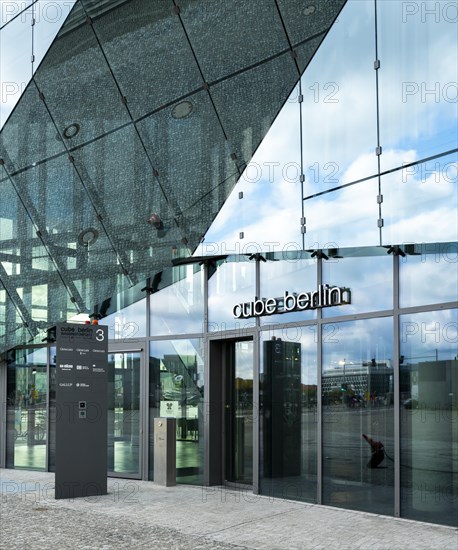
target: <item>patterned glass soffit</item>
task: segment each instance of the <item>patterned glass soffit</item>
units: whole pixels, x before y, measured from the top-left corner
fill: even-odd
[[[299,78],[343,6],[346,0],[313,1],[305,0],[234,0],[228,2],[209,0],[78,0],[0,134],[0,351],[28,341],[48,327],[81,312],[92,312],[94,305],[171,265],[171,259],[191,254],[217,214]]]

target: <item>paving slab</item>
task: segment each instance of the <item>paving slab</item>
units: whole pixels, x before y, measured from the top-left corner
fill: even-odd
[[[151,482],[109,478],[109,495],[66,500],[54,500],[54,474],[50,473],[2,469],[0,473],[0,549],[11,550],[27,548],[34,550],[62,549],[105,550],[126,548],[135,549],[158,547],[166,549],[228,549],[232,548],[285,550],[330,548],[334,549],[427,550],[458,550],[458,530],[454,528],[359,512],[256,495],[245,489],[238,490],[222,487],[201,487],[191,486],[161,487]]]

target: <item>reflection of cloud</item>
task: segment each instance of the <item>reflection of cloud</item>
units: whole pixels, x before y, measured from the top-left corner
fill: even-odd
[[[400,321],[400,332],[401,354],[407,358],[412,357],[420,358],[425,356],[425,360],[436,357],[436,351],[439,359],[451,359],[457,356],[458,348],[458,337],[457,333],[458,327],[458,309],[448,309],[450,310],[435,311],[401,316]]]
[[[422,164],[383,176],[381,184],[384,201],[381,207],[385,225],[382,231],[383,242],[389,244],[407,242],[444,242],[457,240],[456,196],[456,154],[427,164]],[[198,252],[203,254],[211,242],[221,243],[219,250],[242,250],[249,243],[258,243],[260,250],[274,249],[278,251],[288,243],[302,244],[300,229],[301,204],[294,198],[300,196],[299,184],[283,180],[272,183],[264,181],[251,185],[243,200],[236,199],[237,191],[233,193],[206,236],[206,242]],[[338,247],[361,246],[375,246],[379,244],[377,195],[378,191],[377,177],[304,202],[307,223],[306,248],[320,248],[333,241]],[[385,153],[399,166],[417,160],[415,150],[390,150]],[[353,174],[362,174],[367,164],[367,156],[363,155],[348,167]],[[245,233],[245,241],[240,241],[239,232],[242,228]],[[244,226],[240,225],[245,217]]]
[[[401,262],[400,271],[400,303],[401,307],[430,304],[457,300],[458,286],[457,277],[458,265],[456,261],[456,247],[454,254],[449,256],[442,254],[434,254],[418,256],[408,256]],[[440,281],[440,284],[432,284],[433,281]]]
[[[393,323],[391,318],[380,318],[378,319],[368,319],[360,321],[330,324],[323,332],[323,370],[327,370],[342,362],[359,364],[363,361],[370,361],[373,357],[377,362],[392,361],[393,357]]]
[[[376,120],[373,19],[373,2],[349,1],[339,17],[339,24],[334,26],[302,77],[304,137],[304,156],[305,196],[376,174]],[[412,18],[406,23],[402,21],[401,3],[383,2],[380,7],[379,22],[382,63],[379,75],[381,95],[382,168],[399,166],[456,146],[457,103],[444,100],[443,87],[457,80],[456,27],[445,20],[421,22]],[[242,178],[206,235],[206,243],[219,243],[220,248],[240,250],[249,242],[258,242],[261,250],[269,250],[275,241],[277,251],[290,241],[301,246],[300,219],[302,215],[300,185],[297,180],[291,183],[283,169],[289,163],[300,163],[299,140],[299,105],[292,99],[298,96],[293,93],[253,158],[256,169],[249,170],[247,178]],[[419,173],[412,175],[401,185],[401,172],[382,177],[383,202],[381,208],[385,224],[381,232],[385,243],[449,241],[457,238],[455,182],[447,182],[441,173],[437,182],[437,172],[425,178]],[[335,241],[340,247],[379,245],[377,183],[374,179],[305,202],[306,246],[316,248]],[[407,98],[402,97],[403,81],[419,83],[419,93]],[[338,86],[335,103],[324,100],[325,86],[333,83]],[[435,87],[437,82],[440,87],[440,98],[421,92]],[[244,199],[238,200],[238,191],[244,191]],[[239,239],[239,231],[245,232],[244,241]],[[198,253],[205,253],[205,243]]]

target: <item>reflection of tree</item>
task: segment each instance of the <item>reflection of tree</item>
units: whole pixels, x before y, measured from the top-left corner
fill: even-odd
[[[302,389],[302,401],[304,405],[311,406],[316,405],[317,401],[317,386],[315,385],[307,385],[303,384],[301,385]]]

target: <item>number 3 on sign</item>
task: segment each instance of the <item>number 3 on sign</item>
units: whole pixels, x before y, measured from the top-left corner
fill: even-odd
[[[96,340],[100,342],[104,341],[104,333],[103,329],[100,329],[100,328],[96,330]]]

